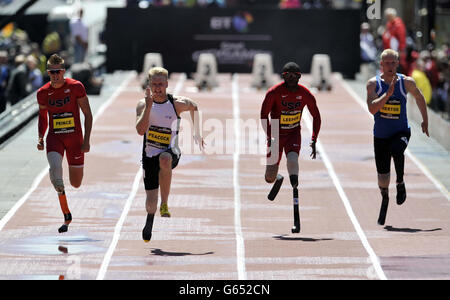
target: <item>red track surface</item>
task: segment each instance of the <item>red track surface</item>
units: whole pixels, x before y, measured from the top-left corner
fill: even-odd
[[[207,146],[206,153],[198,153],[196,145],[184,144],[184,153],[178,166],[174,171],[169,206],[172,218],[156,216],[152,241],[146,245],[141,239],[141,231],[145,221],[145,190],[139,173],[142,139],[134,129],[136,103],[143,93],[134,77],[121,88],[111,103],[95,122],[92,134],[91,151],[86,157],[84,182],[80,189],[67,188],[68,199],[74,220],[66,234],[57,234],[62,218],[56,195],[46,175],[0,231],[0,279],[275,279],[450,279],[450,202],[407,156],[405,178],[408,194],[408,201],[402,206],[395,205],[395,187],[391,184],[391,200],[385,228],[376,224],[380,203],[372,145],[372,119],[343,87],[341,81],[335,78],[333,91],[317,94],[318,105],[322,115],[322,127],[319,137],[322,148],[317,160],[310,160],[308,143],[311,134],[306,125],[308,112],[304,112],[303,140],[300,162],[300,210],[302,229],[301,234],[291,234],[292,218],[292,190],[287,179],[274,203],[265,198],[271,186],[264,182],[264,155],[259,148],[254,148],[259,142],[258,135],[235,127],[237,118],[248,124],[259,124],[259,111],[265,92],[250,89],[250,75],[240,75],[234,78],[226,74],[219,75],[220,87],[211,91],[197,92],[191,80],[182,81],[178,73],[170,79],[169,87],[197,102],[201,110]],[[189,118],[187,114],[183,118],[183,131],[189,128]],[[280,172],[287,177],[284,158],[282,158]],[[66,181],[68,186],[66,162],[64,162]],[[242,140],[236,141],[236,134],[242,135]]]

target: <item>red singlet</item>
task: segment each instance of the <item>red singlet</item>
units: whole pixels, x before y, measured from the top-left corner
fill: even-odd
[[[321,121],[320,113],[317,106],[315,98],[307,88],[299,84],[297,91],[293,92],[289,91],[283,81],[269,89],[263,102],[260,115],[261,120],[269,120],[270,113],[270,122],[267,127],[268,141],[271,137],[271,126],[274,122],[274,120],[278,120],[279,124],[279,151],[278,164],[281,159],[283,148],[286,154],[292,151],[299,153],[301,145],[301,127],[300,123],[303,109],[306,105],[313,118],[313,129],[312,140],[316,140],[320,131]],[[268,157],[271,155],[268,152]]]
[[[86,92],[82,83],[76,80],[69,78],[65,78],[65,82],[63,86],[57,89],[53,88],[49,82],[39,89],[37,93],[37,99],[40,106],[45,106],[49,117],[49,130],[46,141],[47,153],[54,151],[58,152],[63,156],[66,150],[68,163],[72,166],[80,166],[84,164],[84,153],[81,152],[81,147],[83,143],[83,136],[80,119],[80,111],[77,99],[86,97]],[[47,128],[46,119],[46,113],[41,107],[39,122],[39,132],[43,137]],[[45,117],[41,115],[41,113],[45,113]]]

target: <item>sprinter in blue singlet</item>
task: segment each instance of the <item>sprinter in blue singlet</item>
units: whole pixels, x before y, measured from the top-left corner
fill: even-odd
[[[374,115],[374,146],[375,158],[378,176],[378,183],[382,196],[382,204],[378,221],[379,225],[384,225],[385,221],[387,208],[389,201],[390,165],[392,156],[397,176],[396,181],[397,193],[396,198],[398,206],[402,204],[406,201],[406,193],[405,184],[403,179],[404,171],[404,154],[411,135],[410,127],[408,123],[406,107],[407,95],[408,91],[414,97],[423,119],[421,125],[423,133],[429,136],[428,131],[428,120],[426,102],[421,92],[417,87],[414,80],[412,78],[396,72],[399,64],[399,53],[391,49],[385,49],[381,55],[381,64],[382,73],[378,76],[371,78],[367,83],[367,103],[369,111]]]

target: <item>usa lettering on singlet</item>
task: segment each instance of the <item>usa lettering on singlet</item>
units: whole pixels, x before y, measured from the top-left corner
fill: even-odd
[[[149,128],[144,136],[144,144],[143,155],[147,157],[153,157],[169,149],[176,154],[179,154],[178,143],[178,135],[180,120],[180,118],[177,114],[173,102],[174,100],[172,95],[168,94],[168,99],[162,103],[153,102],[150,114],[150,123]]]
[[[397,73],[398,80],[395,86],[394,92],[383,107],[374,116],[375,123],[374,124],[374,136],[380,138],[388,138],[399,132],[409,130],[409,124],[408,124],[406,108],[407,94],[404,83],[405,75]],[[376,90],[377,95],[380,96],[388,91],[389,85],[384,82],[379,75],[376,78],[377,83]]]

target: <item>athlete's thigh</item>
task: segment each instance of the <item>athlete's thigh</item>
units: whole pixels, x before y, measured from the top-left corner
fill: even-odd
[[[391,140],[390,146],[390,150],[393,156],[399,155],[403,155],[408,145],[411,134],[410,133],[405,131],[406,132],[401,132],[393,137]]]
[[[82,136],[71,136],[73,137],[68,137],[64,138],[64,144],[65,146],[67,159],[69,166],[83,166],[84,164],[84,154],[81,150],[83,140]]]
[[[297,156],[299,155],[301,147],[301,134],[299,133],[293,133],[295,134],[291,134],[284,139],[283,146],[286,157],[288,154],[289,153],[293,152],[297,154]]]
[[[160,157],[157,156],[149,158],[148,157],[144,157],[142,163],[143,163],[142,168],[143,166],[143,173],[144,186],[146,191],[157,189],[158,189],[159,185],[159,173],[160,169],[159,162],[159,158]]]
[[[71,185],[75,187],[79,187],[81,185],[83,178],[84,173],[84,169],[83,165],[79,166],[69,165],[68,170],[69,168],[69,178]]]
[[[377,171],[378,174],[385,174],[390,173],[390,167],[391,157],[390,144],[389,139],[383,139],[374,137],[374,149],[375,159]]]
[[[52,134],[48,134],[46,140],[46,149],[47,153],[51,152],[55,152],[59,153],[62,157],[64,156],[64,152],[65,148],[63,141],[56,135]]]

